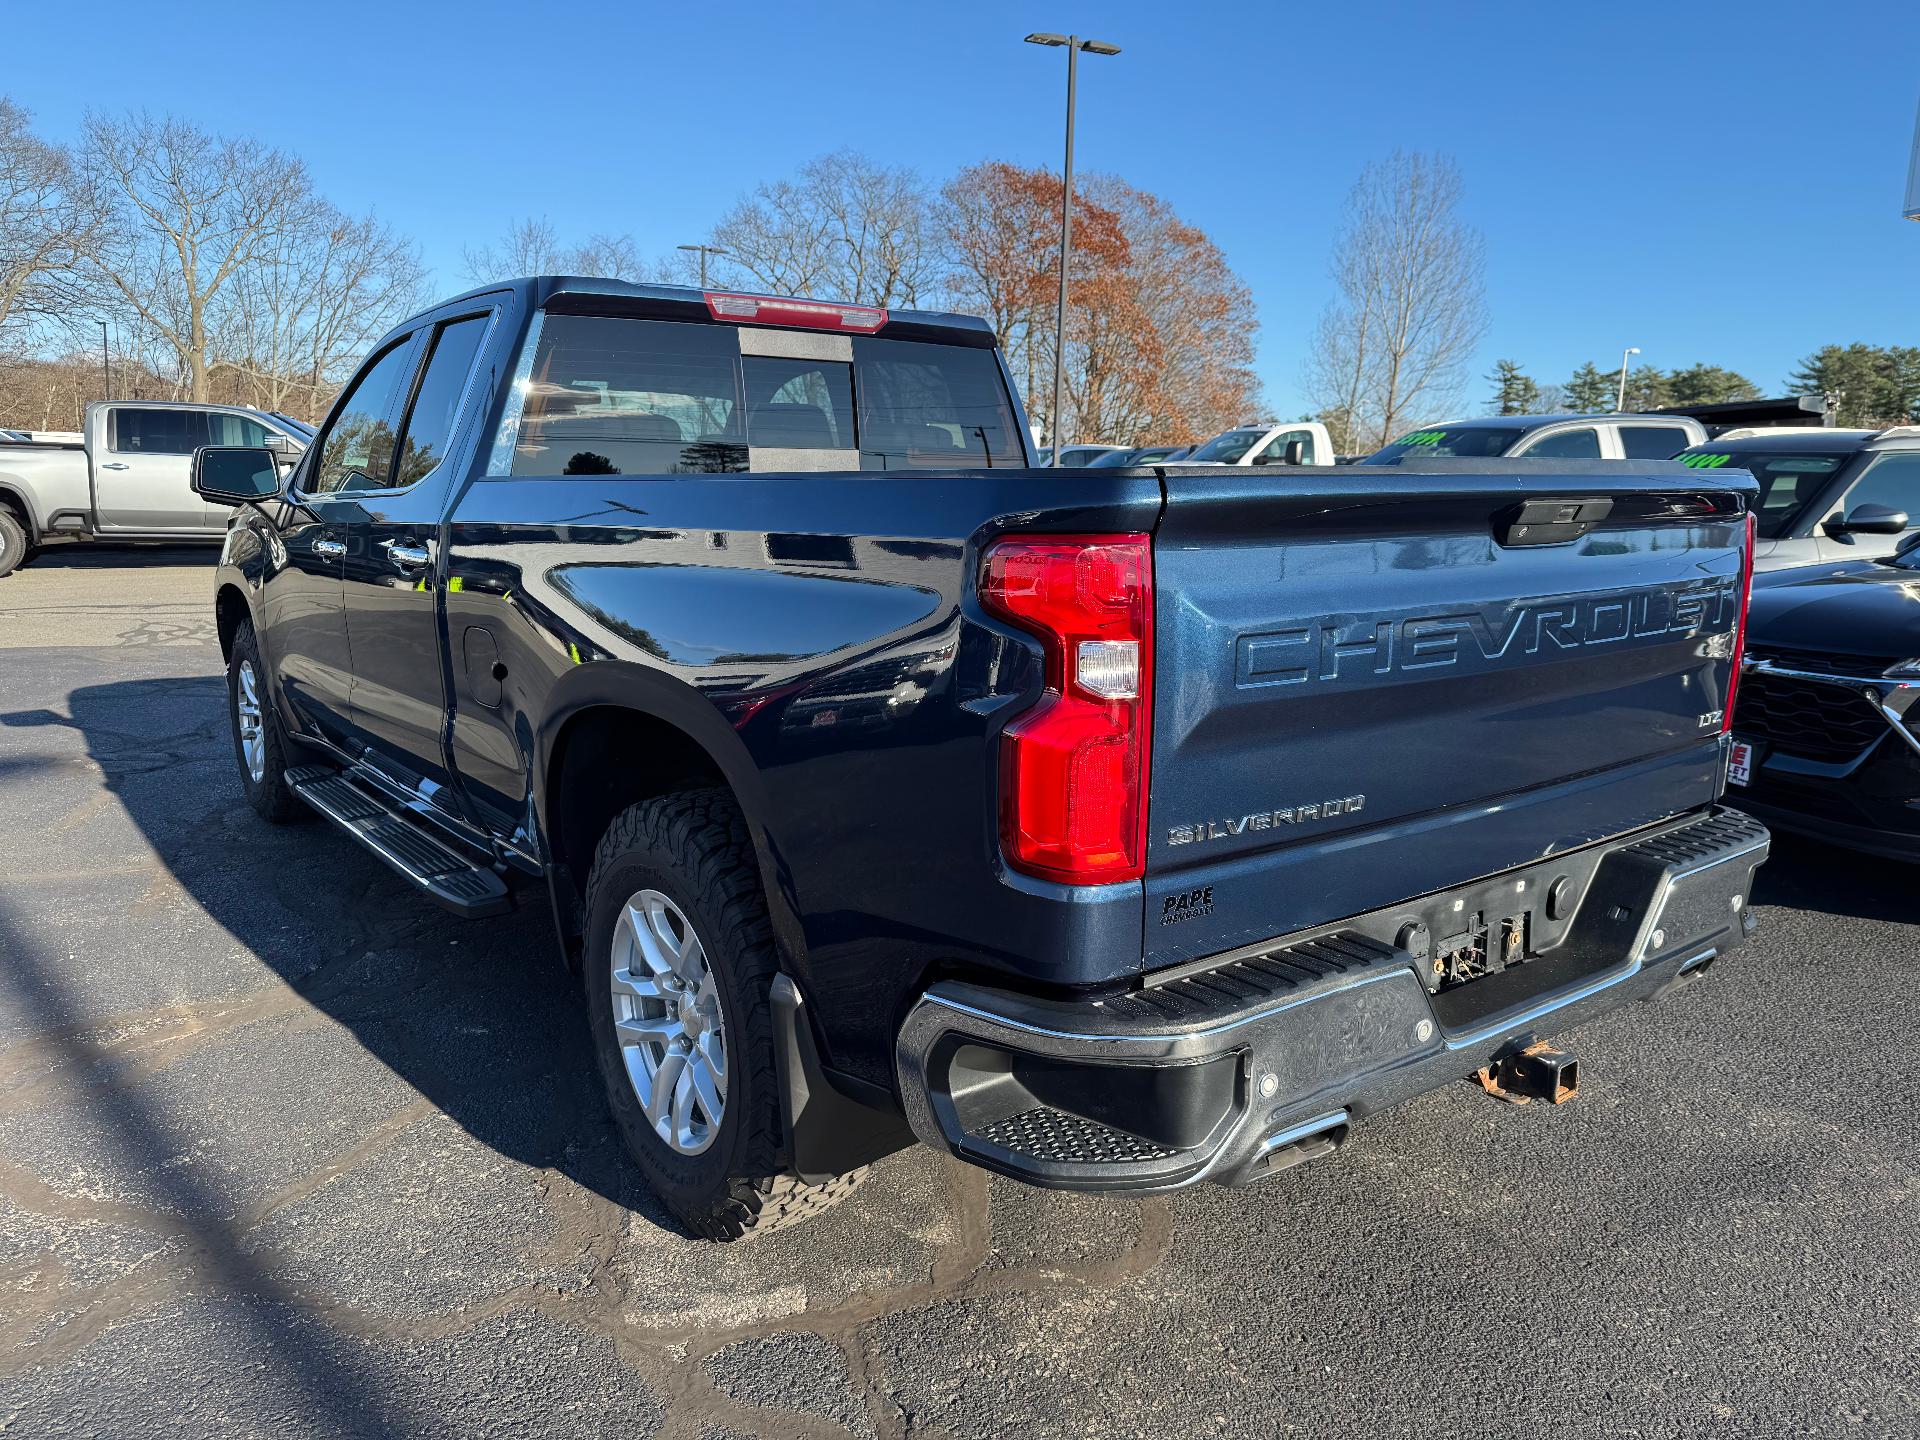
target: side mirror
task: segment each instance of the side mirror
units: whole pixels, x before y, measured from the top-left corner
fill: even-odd
[[[296,459],[303,451],[303,447],[290,437],[275,433],[270,433],[265,440],[265,447],[284,460]]]
[[[238,505],[258,502],[278,494],[281,487],[275,452],[266,446],[254,447],[205,446],[195,450],[191,475],[191,488],[204,498],[217,504]]]
[[[1848,533],[1879,534],[1898,534],[1911,527],[1907,513],[1879,504],[1869,503],[1858,506],[1841,520],[1829,520],[1825,527],[1828,533],[1836,536]]]

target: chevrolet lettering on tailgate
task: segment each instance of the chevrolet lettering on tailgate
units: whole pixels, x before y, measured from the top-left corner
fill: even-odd
[[[1637,591],[1519,600],[1490,615],[1484,610],[1329,617],[1314,624],[1242,635],[1236,645],[1236,684],[1242,688],[1314,682],[1362,682],[1403,673],[1459,666],[1492,671],[1558,651],[1666,640],[1682,635],[1730,631],[1739,608],[1735,589],[1726,581],[1711,581]]]

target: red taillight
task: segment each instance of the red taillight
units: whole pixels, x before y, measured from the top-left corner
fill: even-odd
[[[1150,538],[1143,534],[1005,539],[986,551],[980,596],[986,608],[1042,638],[1046,652],[1046,691],[1039,704],[1005,728],[1001,757],[1001,839],[1007,862],[1030,874],[1071,883],[1100,883],[1138,878],[1144,867],[1151,691],[1153,582]]]
[[[1722,734],[1730,732],[1733,725],[1734,709],[1741,672],[1746,631],[1751,598],[1756,542],[1756,519],[1750,510],[1745,517],[1745,542],[1742,554],[1739,610],[1733,641],[1730,672],[1723,714]]]
[[[888,322],[888,312],[881,308],[788,298],[704,291],[704,298],[713,319],[723,321],[842,331],[864,334],[876,333]]]

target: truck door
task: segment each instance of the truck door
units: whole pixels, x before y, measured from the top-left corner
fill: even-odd
[[[351,745],[350,702],[353,668],[346,623],[343,583],[358,492],[386,488],[393,472],[395,423],[415,375],[416,336],[410,335],[392,343],[367,363],[347,388],[294,477],[277,533],[284,555],[263,588],[262,609],[267,661],[279,688],[305,727],[342,746]]]
[[[207,443],[207,412],[183,407],[118,405],[110,407],[105,418],[104,446],[93,455],[95,505],[102,532],[176,532],[187,535],[223,533],[229,512],[223,507],[210,506],[191,490],[191,461],[194,450]]]
[[[403,391],[393,467],[384,485],[356,490],[347,516],[344,600],[354,670],[351,703],[354,746],[370,764],[428,800],[456,810],[444,749],[449,703],[443,681],[437,569],[440,524],[456,465],[447,462],[469,410],[482,408],[471,384],[475,361],[492,320],[491,311],[441,321],[421,337],[424,360],[415,382]]]

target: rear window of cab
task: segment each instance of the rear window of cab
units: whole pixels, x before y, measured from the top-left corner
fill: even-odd
[[[818,468],[885,470],[973,466],[1018,467],[1027,464],[1007,390],[994,350],[878,336],[824,336],[719,324],[548,312],[543,319],[524,396],[510,473],[523,476],[656,475]]]

